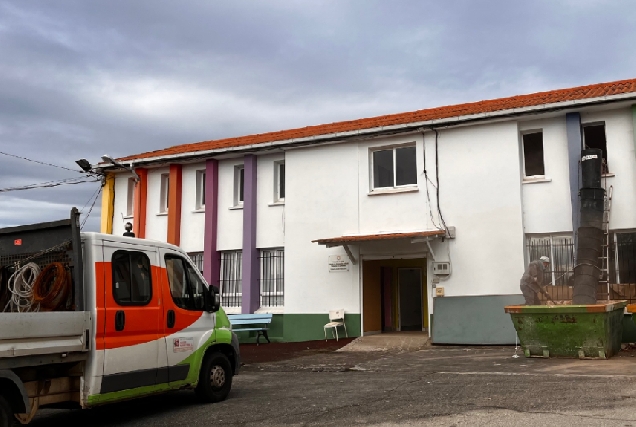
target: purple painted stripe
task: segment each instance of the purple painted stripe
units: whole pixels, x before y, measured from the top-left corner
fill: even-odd
[[[205,189],[205,220],[204,243],[204,276],[208,284],[219,287],[220,271],[220,255],[217,249],[218,206],[218,160],[209,158],[206,162]]]
[[[253,155],[246,155],[244,158],[244,191],[243,214],[243,226],[242,275],[242,313],[247,314],[254,313],[260,306],[260,298],[258,252],[256,246],[256,239],[257,213],[256,209],[257,195],[257,158]]]

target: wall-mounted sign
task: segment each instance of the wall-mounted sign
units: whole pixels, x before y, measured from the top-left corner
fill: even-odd
[[[349,258],[345,255],[333,255],[328,257],[329,272],[344,272],[350,270],[350,262]]]

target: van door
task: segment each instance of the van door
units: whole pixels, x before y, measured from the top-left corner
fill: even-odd
[[[159,369],[165,370],[165,349],[163,337],[163,311],[160,306],[162,296],[158,271],[160,270],[157,249],[147,246],[105,241],[103,249],[105,262],[104,275],[105,332],[104,337],[104,373],[101,389],[101,394],[144,387],[141,393],[148,391],[148,387],[155,387],[158,383]]]
[[[201,355],[196,352],[211,338],[215,324],[215,315],[205,311],[204,290],[207,286],[197,269],[193,266],[190,260],[181,253],[167,249],[160,249],[163,270],[162,281],[163,299],[165,344],[167,355],[168,374],[171,387],[185,383],[189,383],[198,378],[198,372],[193,371],[198,368]]]

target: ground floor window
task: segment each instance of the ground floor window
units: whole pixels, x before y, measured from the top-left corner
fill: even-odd
[[[280,248],[262,249],[259,254],[260,262],[260,287],[261,299],[260,303],[261,307],[282,307],[284,304],[284,249]]]
[[[221,252],[220,285],[220,294],[222,307],[241,307],[242,303],[242,251],[225,251]]]
[[[531,262],[537,260],[542,256],[546,256],[550,258],[550,267],[548,271],[545,271],[544,284],[565,285],[572,285],[570,278],[573,276],[574,264],[574,257],[575,251],[573,237],[570,235],[529,235],[527,238],[527,243],[528,261]]]
[[[203,252],[192,252],[188,253],[188,257],[189,256],[193,263],[202,274],[203,270]]]
[[[610,263],[610,279],[611,283],[620,284],[628,284],[633,285],[636,292],[636,232],[615,232],[610,235]]]

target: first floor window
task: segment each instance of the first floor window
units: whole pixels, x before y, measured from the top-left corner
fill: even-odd
[[[128,217],[132,217],[134,213],[134,203],[135,185],[136,183],[134,178],[129,178],[127,181],[127,197],[126,214]]]
[[[260,252],[260,280],[261,302],[261,307],[282,307],[284,304],[284,249],[280,248],[274,249],[262,249]]]
[[[242,251],[227,251],[221,252],[221,258],[220,281],[219,285],[221,302],[224,307],[241,307],[242,303]]]
[[[284,161],[282,162],[275,162],[275,201],[283,202],[285,198],[285,165]]]
[[[196,172],[196,204],[195,208],[198,210],[205,209],[205,186],[206,174],[205,170],[201,170]]]
[[[522,134],[524,159],[524,173],[525,177],[529,177],[544,176],[545,174],[544,158],[543,139],[543,133],[540,131],[536,132],[531,132]]]
[[[417,184],[416,151],[416,147],[414,145],[385,149],[380,149],[372,151],[372,180],[374,189],[385,188],[391,188]]]
[[[605,123],[594,123],[583,125],[583,139],[585,148],[596,149],[601,149],[603,158],[602,161],[602,173],[605,174],[609,173],[607,158],[607,145],[605,129]]]
[[[234,206],[242,206],[244,201],[244,166],[240,165],[235,167],[234,180]]]
[[[159,212],[162,213],[167,213],[169,205],[169,174],[162,174],[161,177],[160,197],[160,201]]]

